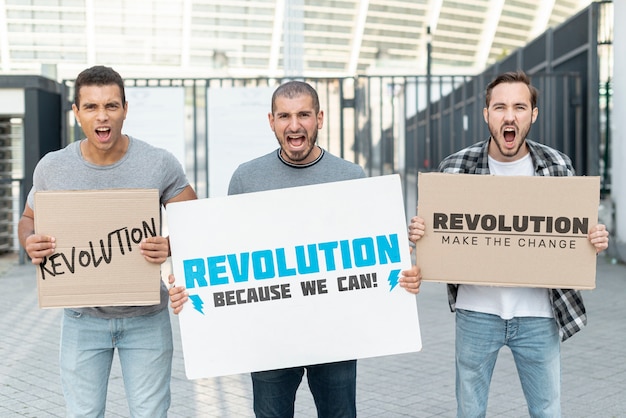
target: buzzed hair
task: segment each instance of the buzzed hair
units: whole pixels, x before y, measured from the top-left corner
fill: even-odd
[[[320,110],[319,98],[315,89],[308,83],[300,81],[289,81],[281,85],[273,92],[271,106],[272,114],[274,114],[276,107],[276,99],[279,97],[283,97],[291,99],[304,95],[311,96],[315,113],[318,114]]]
[[[81,72],[76,79],[74,85],[74,102],[77,107],[80,107],[79,98],[80,89],[84,86],[90,86],[97,85],[95,86],[117,85],[120,89],[122,101],[122,105],[126,105],[124,83],[123,79],[116,71],[109,67],[103,66],[93,66]]]
[[[530,84],[530,79],[525,72],[521,71],[511,71],[513,72],[508,72],[498,75],[494,80],[490,82],[486,89],[486,93],[485,98],[486,107],[488,108],[490,103],[492,90],[498,85],[504,83],[511,83],[520,82],[526,84],[529,90],[530,94],[531,108],[535,108],[537,105],[538,95],[538,91],[535,87]]]

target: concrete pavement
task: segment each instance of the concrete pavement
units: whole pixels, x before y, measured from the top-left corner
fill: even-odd
[[[59,382],[58,365],[58,346],[62,311],[58,309],[43,310],[38,308],[35,269],[31,264],[19,264],[14,254],[0,256],[0,284],[6,293],[0,311],[0,417],[64,417],[64,403]],[[447,308],[445,285],[438,283],[423,283],[421,294],[417,296],[423,349],[418,353],[358,360],[357,405],[359,417],[454,417],[456,408],[454,394],[454,316]],[[626,417],[626,308],[624,302],[626,282],[626,265],[612,263],[608,257],[600,256],[598,260],[597,289],[583,292],[589,317],[589,324],[585,329],[562,345],[563,417]],[[175,340],[170,417],[252,417],[251,383],[248,374],[190,381],[185,376],[177,317],[172,317]],[[528,413],[510,351],[506,348],[501,351],[491,385],[488,417],[527,417]],[[129,417],[119,364],[116,357],[110,380],[106,417]],[[315,417],[315,407],[304,380],[297,397],[297,417]]]

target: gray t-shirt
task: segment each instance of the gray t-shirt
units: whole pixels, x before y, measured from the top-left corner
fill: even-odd
[[[323,150],[316,160],[306,165],[294,165],[282,160],[279,149],[268,154],[240,165],[233,174],[230,181],[228,193],[230,195],[279,189],[355,179],[367,177],[360,166],[337,157]]]
[[[36,212],[34,204],[34,195],[35,191],[54,190],[93,190],[127,188],[135,188],[158,189],[161,205],[178,195],[187,187],[189,183],[179,162],[170,152],[129,136],[129,145],[126,153],[120,160],[111,165],[101,166],[90,163],[83,158],[80,148],[80,141],[75,142],[60,150],[48,153],[38,162],[33,175],[33,187],[28,196],[28,205]],[[72,309],[93,316],[108,318],[130,317],[155,313],[167,307],[168,295],[165,285],[161,283],[160,304],[148,306],[121,306]],[[98,213],[92,215],[97,218]]]

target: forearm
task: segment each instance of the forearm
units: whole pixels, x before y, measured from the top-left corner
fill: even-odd
[[[18,224],[18,238],[22,247],[26,248],[26,240],[30,235],[34,234],[34,219],[30,217],[23,215]]]

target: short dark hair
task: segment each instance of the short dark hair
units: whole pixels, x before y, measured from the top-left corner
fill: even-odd
[[[80,107],[79,102],[79,95],[81,87],[94,85],[98,86],[113,85],[117,85],[120,89],[123,106],[126,102],[125,97],[124,82],[121,76],[116,71],[109,67],[103,66],[94,66],[84,70],[79,74],[74,83],[74,102],[77,107]]]
[[[272,114],[274,113],[276,106],[276,99],[279,97],[294,98],[303,95],[307,95],[311,97],[313,102],[313,106],[316,114],[320,111],[319,97],[315,89],[308,83],[300,81],[289,81],[281,85],[273,92],[271,106]]]
[[[534,109],[537,105],[538,95],[538,90],[530,84],[530,79],[525,72],[520,70],[503,73],[499,75],[487,85],[485,99],[486,107],[488,108],[490,103],[492,90],[498,85],[504,83],[511,83],[520,82],[526,84],[530,92],[531,107]]]

